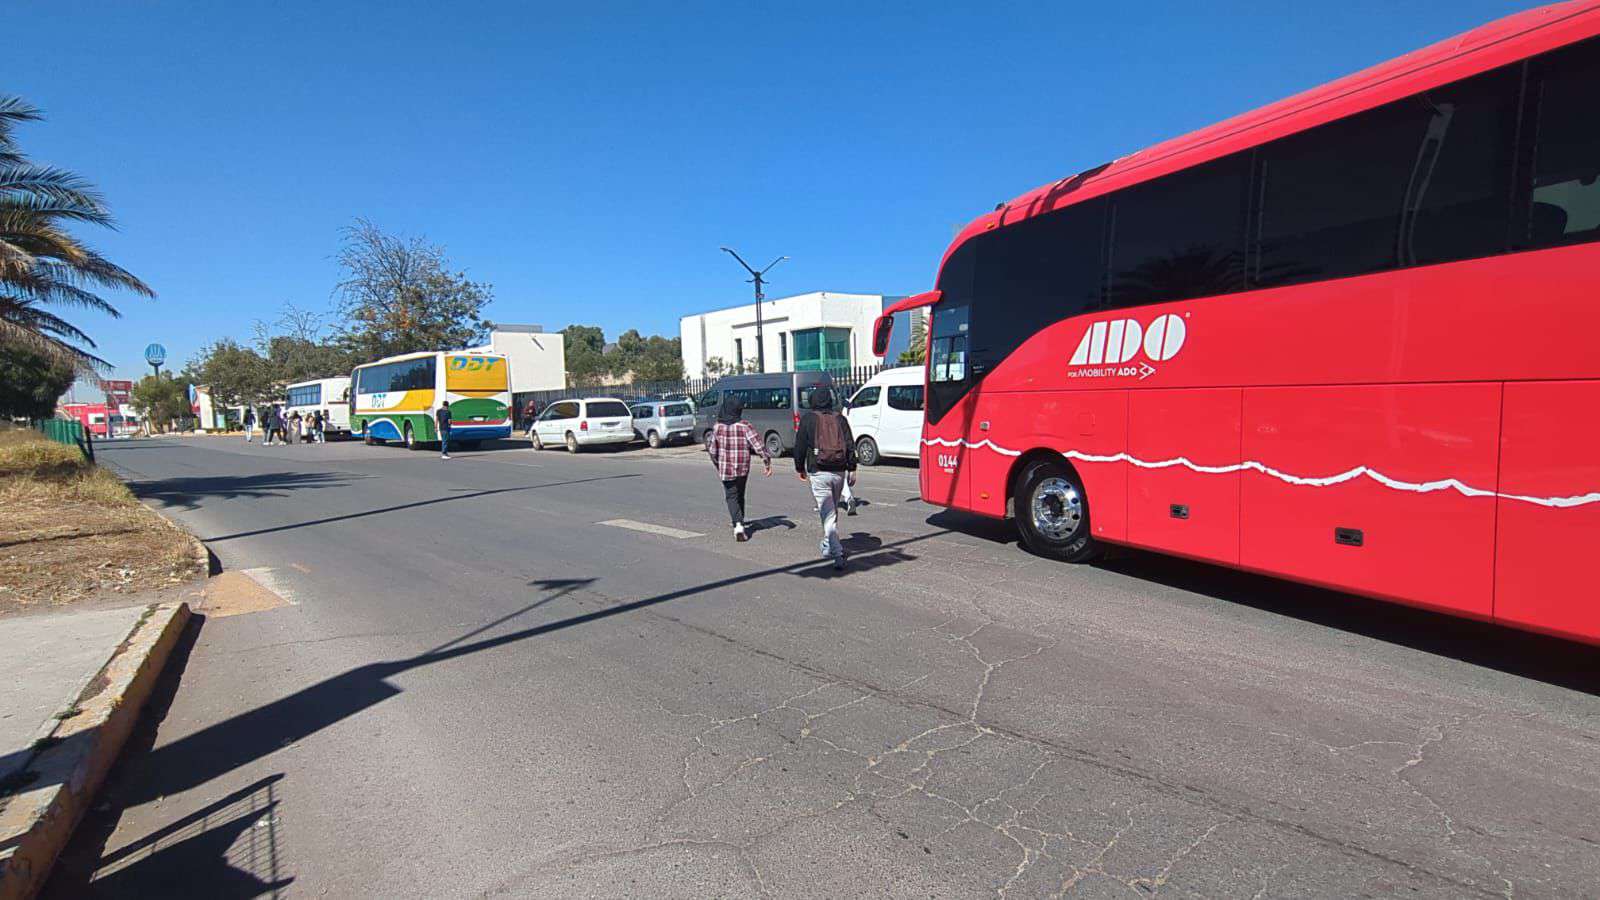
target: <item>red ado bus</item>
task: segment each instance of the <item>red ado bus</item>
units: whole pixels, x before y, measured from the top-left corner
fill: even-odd
[[[1014,520],[1030,550],[1067,560],[1087,560],[1102,542],[1137,546],[1586,641],[1600,642],[1600,598],[1589,557],[1600,545],[1600,51],[1600,2],[1585,0],[1525,12],[1283,101],[1036,189],[971,222],[944,254],[935,289],[897,307],[931,306],[920,488],[928,502]],[[875,334],[880,352],[888,337],[887,315]]]

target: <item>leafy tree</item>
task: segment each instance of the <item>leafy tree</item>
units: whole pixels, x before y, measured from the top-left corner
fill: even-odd
[[[704,364],[705,374],[706,378],[714,378],[719,377],[725,374],[734,374],[734,367],[729,365],[724,359],[719,356],[708,357]]]
[[[188,396],[188,381],[175,378],[170,375],[149,375],[137,382],[131,391],[131,404],[151,427],[166,430],[175,422],[192,418],[192,411]]]
[[[213,403],[222,407],[260,404],[272,399],[281,385],[275,378],[271,363],[254,350],[243,346],[228,338],[224,338],[204,350],[199,358],[189,364],[185,373],[196,382],[209,390]]]
[[[898,360],[901,365],[923,365],[926,361],[926,328],[921,326],[916,316],[911,316],[909,324],[911,331],[909,347],[900,354]]]
[[[614,351],[608,355],[610,375],[620,378],[631,376],[635,382],[665,382],[682,380],[684,372],[681,357],[681,341],[677,338],[668,339],[658,335],[643,337],[637,329],[631,329],[618,337]]]
[[[118,318],[120,313],[94,291],[100,288],[129,290],[149,297],[154,292],[135,276],[106,259],[68,232],[70,222],[110,226],[112,218],[100,195],[88,181],[63,169],[29,162],[16,145],[13,128],[20,123],[40,120],[40,110],[15,97],[0,96],[0,339],[31,349],[85,373],[108,369],[108,364],[82,347],[95,347],[88,335],[50,310],[63,307],[93,310]]]
[[[406,239],[384,233],[370,220],[360,219],[343,231],[343,244],[337,258],[345,274],[336,289],[340,313],[345,320],[337,336],[340,344],[362,362],[406,352],[458,349],[483,342],[491,325],[481,314],[492,298],[491,285],[469,281],[463,272],[449,272],[443,248],[416,238]]]
[[[48,418],[53,415],[58,402],[72,384],[76,371],[73,364],[29,346],[0,343],[0,418],[23,417],[34,419]]]
[[[612,370],[613,361],[604,354],[605,340],[602,329],[596,326],[572,325],[563,330],[565,359],[569,385],[575,387],[591,387],[599,384]]]
[[[676,337],[670,339],[658,335],[648,338],[642,351],[632,370],[638,380],[649,382],[673,382],[683,380],[685,374],[681,349],[681,340]]]

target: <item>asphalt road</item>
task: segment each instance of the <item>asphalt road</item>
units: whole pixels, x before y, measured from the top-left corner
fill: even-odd
[[[1025,555],[1005,527],[920,504],[912,467],[866,470],[860,488],[871,505],[846,523],[854,565],[840,576],[819,560],[809,495],[788,469],[751,485],[751,515],[767,523],[749,544],[730,540],[715,475],[695,449],[569,455],[510,445],[441,461],[433,454],[349,444],[264,448],[235,439],[201,438],[104,445],[102,453],[145,497],[205,538],[221,566],[276,588],[292,605],[199,623],[169,673],[166,688],[51,886],[51,895],[346,896],[1044,896],[1058,894],[1521,896],[1594,894],[1600,874],[1600,651],[1198,565],[1137,554],[1075,568]]]

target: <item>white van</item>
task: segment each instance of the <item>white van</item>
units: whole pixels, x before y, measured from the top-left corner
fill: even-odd
[[[918,459],[924,418],[925,367],[908,366],[885,370],[874,376],[851,397],[845,414],[855,435],[858,460],[863,465],[875,465],[881,457]]]
[[[597,445],[626,445],[634,440],[632,412],[622,400],[611,398],[589,398],[552,402],[535,421],[533,432],[533,449],[537,450],[564,445],[569,452],[578,453],[582,448]]]

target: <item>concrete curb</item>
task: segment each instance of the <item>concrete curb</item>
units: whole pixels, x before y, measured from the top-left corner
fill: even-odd
[[[35,896],[42,888],[56,858],[108,774],[190,617],[187,603],[153,604],[78,698],[68,717],[59,721],[23,770],[38,787],[23,785],[0,801],[0,900],[21,900]]]

